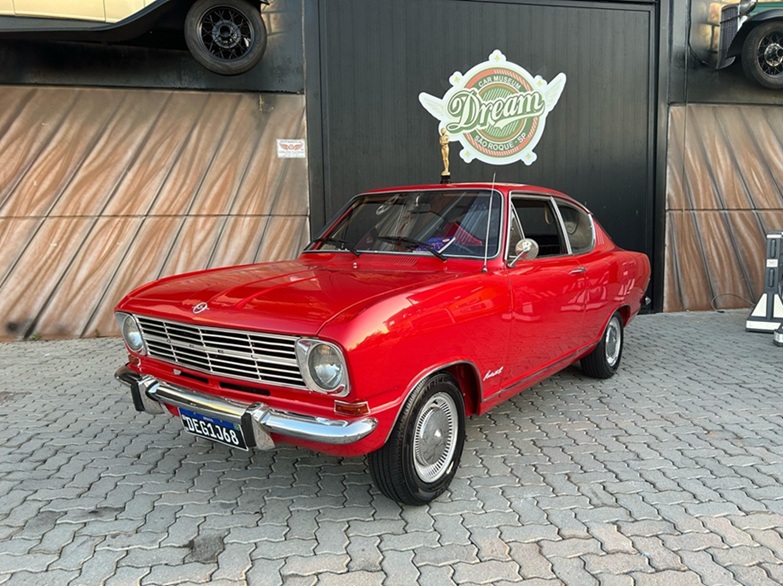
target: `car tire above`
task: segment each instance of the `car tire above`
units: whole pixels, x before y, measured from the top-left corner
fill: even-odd
[[[621,361],[624,337],[623,332],[623,321],[619,312],[615,312],[610,319],[603,333],[600,341],[590,354],[581,359],[581,368],[586,375],[599,379],[607,379],[613,376],[617,370]]]
[[[267,32],[258,6],[244,0],[198,0],[188,11],[185,22],[184,34],[186,43],[193,56],[202,66],[215,73],[223,75],[235,75],[247,72],[259,63],[265,51],[267,42]]]
[[[741,57],[743,69],[749,78],[765,87],[773,89],[783,89],[783,21],[775,20],[756,26],[748,35],[743,44]]]
[[[391,499],[407,504],[422,505],[431,501],[444,492],[455,475],[463,450],[465,435],[465,410],[463,396],[457,384],[450,375],[441,373],[431,376],[418,384],[405,403],[398,419],[385,445],[378,450],[369,454],[368,459],[371,474],[379,490]]]

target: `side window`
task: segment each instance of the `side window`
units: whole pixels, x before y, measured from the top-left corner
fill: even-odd
[[[567,248],[560,227],[557,214],[552,205],[551,200],[543,199],[513,198],[512,202],[521,223],[523,233],[525,238],[530,238],[536,241],[539,247],[539,257],[567,254]]]
[[[580,254],[588,252],[592,250],[594,245],[594,232],[593,223],[589,215],[577,208],[567,203],[558,201],[557,204],[562,217],[567,237],[570,241],[571,249],[573,254]]]

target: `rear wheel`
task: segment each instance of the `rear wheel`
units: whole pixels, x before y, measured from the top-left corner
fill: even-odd
[[[261,59],[266,49],[267,33],[258,6],[242,0],[197,0],[189,10],[185,22],[185,39],[190,52],[199,63],[209,70],[222,75],[235,75],[243,73],[254,67]]]
[[[444,492],[455,475],[463,449],[465,434],[465,411],[463,397],[454,379],[446,374],[439,374],[426,379],[415,388],[406,402],[395,426],[385,446],[367,456],[371,474],[381,492],[392,499],[405,504],[422,505],[431,501]]]
[[[783,21],[772,21],[757,26],[749,33],[743,45],[742,52],[742,60],[743,70],[749,78],[768,88],[775,89],[783,89]]]
[[[592,352],[581,360],[581,366],[584,373],[591,377],[601,379],[607,379],[613,376],[618,369],[622,355],[623,341],[623,325],[622,318],[619,312],[615,312],[609,321],[599,343]]]

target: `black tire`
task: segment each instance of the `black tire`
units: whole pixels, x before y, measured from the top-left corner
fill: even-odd
[[[783,21],[771,21],[757,26],[749,33],[743,44],[742,53],[742,62],[743,70],[748,78],[768,88],[775,89],[783,89]]]
[[[197,0],[187,13],[184,32],[186,43],[192,55],[202,66],[215,73],[223,75],[237,75],[248,71],[258,64],[265,52],[267,41],[267,32],[258,7],[244,0]]]
[[[622,355],[624,335],[622,318],[619,312],[615,312],[610,319],[602,335],[601,340],[591,353],[580,360],[583,373],[591,377],[599,379],[607,379],[612,377],[619,367]]]
[[[385,445],[368,456],[370,471],[374,481],[383,494],[398,502],[413,505],[424,505],[436,498],[445,491],[456,473],[463,449],[465,437],[465,411],[462,393],[453,378],[446,374],[437,374],[421,382],[413,391],[403,407],[397,422]]]

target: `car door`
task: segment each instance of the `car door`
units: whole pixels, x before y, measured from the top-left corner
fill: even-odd
[[[154,2],[154,0],[104,0],[106,21],[112,23],[121,21],[139,12]]]
[[[614,272],[613,267],[614,263],[609,255],[595,253],[595,230],[592,217],[586,210],[566,201],[556,200],[556,206],[563,222],[564,233],[568,241],[572,254],[584,269],[585,285],[585,308],[580,331],[584,345],[594,342],[603,331],[607,321],[613,311],[610,286]]]
[[[511,195],[511,226],[508,247],[510,251],[508,278],[513,300],[512,324],[508,360],[509,370],[507,386],[523,381],[571,356],[585,338],[581,329],[585,306],[585,287],[584,266],[572,255],[553,199],[545,196]],[[535,259],[514,261],[514,246],[519,238],[529,238],[535,240],[540,249]],[[514,234],[514,222],[519,222],[519,237]]]
[[[14,0],[14,7],[16,16],[28,16],[69,19],[100,21],[105,21],[104,0]]]

